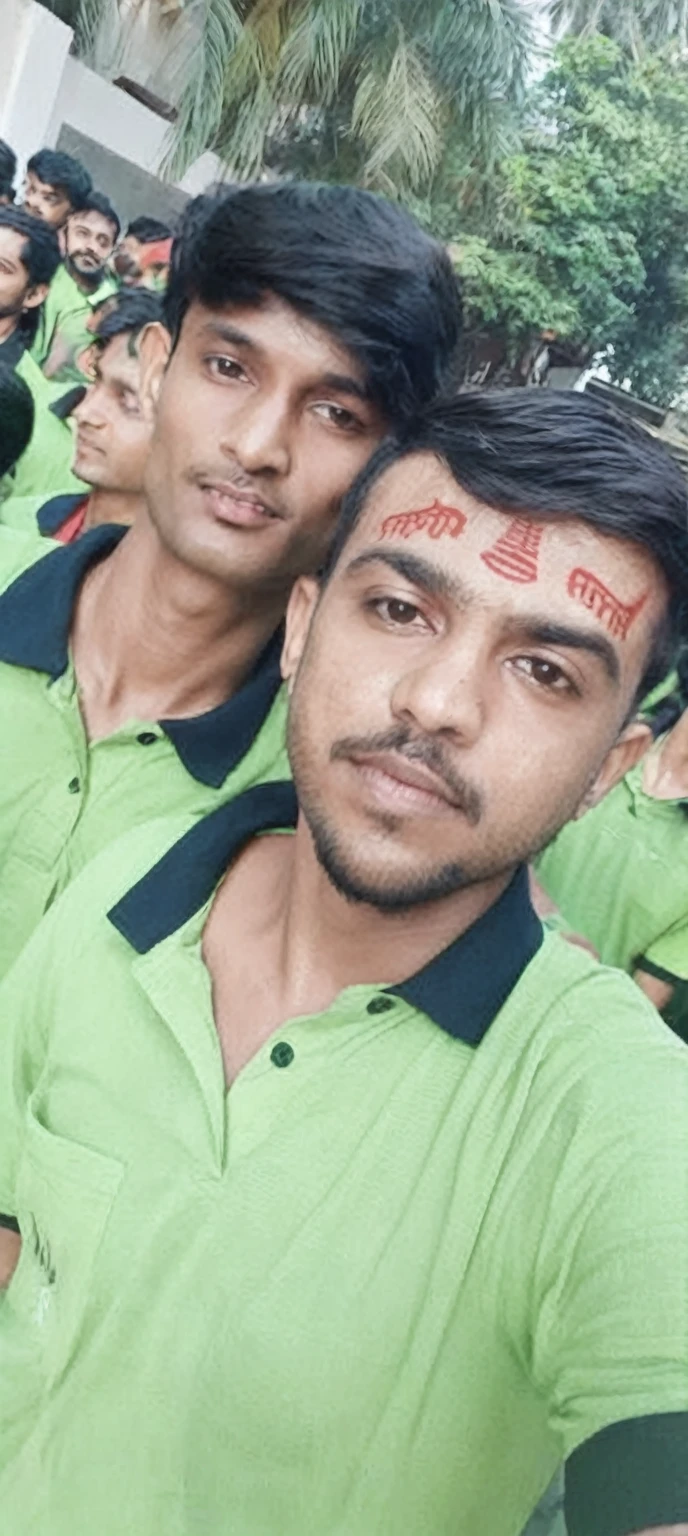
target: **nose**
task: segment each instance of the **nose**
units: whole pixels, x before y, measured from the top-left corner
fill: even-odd
[[[291,464],[290,419],[287,404],[273,392],[267,393],[257,389],[248,391],[240,409],[233,413],[223,438],[222,448],[227,455],[235,459],[248,474],[267,472],[282,476],[288,474]]]
[[[415,660],[397,681],[392,694],[392,712],[399,721],[413,726],[426,735],[443,733],[465,747],[475,745],[484,728],[487,711],[487,694],[485,676],[485,659],[476,643],[452,644],[449,640],[435,641],[431,643],[423,657]]]
[[[88,388],[83,399],[72,413],[74,418],[79,425],[87,426],[91,429],[98,429],[105,425],[105,414],[102,404],[100,387],[96,384]]]

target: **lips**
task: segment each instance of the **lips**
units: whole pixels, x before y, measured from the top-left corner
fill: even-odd
[[[231,526],[245,528],[264,527],[281,519],[280,514],[248,492],[239,490],[229,482],[202,482],[201,489],[213,515],[217,520]]]
[[[453,811],[463,809],[442,779],[420,763],[413,762],[393,752],[369,754],[353,754],[350,759],[355,768],[364,775],[376,799],[384,801],[401,809],[404,803],[410,808],[437,812],[443,808]]]

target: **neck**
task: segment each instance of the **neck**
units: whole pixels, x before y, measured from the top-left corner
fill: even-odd
[[[512,870],[491,880],[465,888],[448,897],[399,912],[384,913],[366,904],[348,901],[338,893],[318,863],[309,830],[301,816],[294,838],[273,839],[282,861],[281,878],[276,882],[277,922],[278,926],[283,1017],[327,1008],[342,989],[353,984],[394,984],[414,974],[469,928],[499,899],[513,875]]]
[[[102,524],[118,524],[131,526],[139,516],[145,515],[146,509],[145,497],[142,492],[128,492],[109,489],[93,488],[89,496],[83,531]]]
[[[655,798],[662,799],[682,798],[688,796],[688,710],[685,710],[676,724],[660,744],[657,751],[648,755],[645,762],[644,784],[646,788]]]
[[[0,345],[6,342],[16,331],[19,323],[19,314],[0,317]]]
[[[163,546],[144,507],[137,521],[109,558],[96,565],[86,578],[77,601],[71,639],[86,726],[91,735],[106,735],[130,719],[151,720],[192,716],[213,709],[237,692],[283,615],[285,600],[272,597],[262,605],[257,594],[234,593],[219,579],[189,568]]]

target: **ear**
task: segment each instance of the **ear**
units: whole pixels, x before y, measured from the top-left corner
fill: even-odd
[[[143,328],[138,338],[138,353],[141,371],[140,397],[144,414],[150,416],[154,415],[165,371],[171,351],[171,339],[169,333],[161,323],[153,322]]]
[[[311,623],[320,594],[320,585],[314,577],[302,577],[297,579],[290,595],[285,622],[285,637],[281,659],[282,676],[286,682],[290,693],[303,655]]]
[[[24,311],[36,307],[44,302],[47,296],[49,289],[49,284],[37,284],[29,289],[24,299],[23,307]]]
[[[653,740],[651,728],[646,722],[636,719],[624,729],[608,753],[595,779],[589,788],[576,813],[576,819],[600,802],[646,753]]]

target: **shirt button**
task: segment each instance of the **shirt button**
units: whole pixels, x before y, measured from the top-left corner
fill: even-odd
[[[294,1053],[293,1049],[289,1043],[285,1041],[279,1041],[274,1046],[270,1054],[270,1060],[277,1068],[286,1068],[291,1064],[294,1058]]]
[[[370,1015],[380,1014],[389,1010],[394,1007],[394,999],[385,995],[378,995],[371,1000],[367,1005],[366,1011]]]
[[[138,734],[137,739],[138,743],[145,746],[155,743],[157,739],[157,735],[153,732],[145,731]]]
[[[74,794],[79,793],[81,788],[79,777],[73,777],[70,781],[67,787],[69,793]]]

